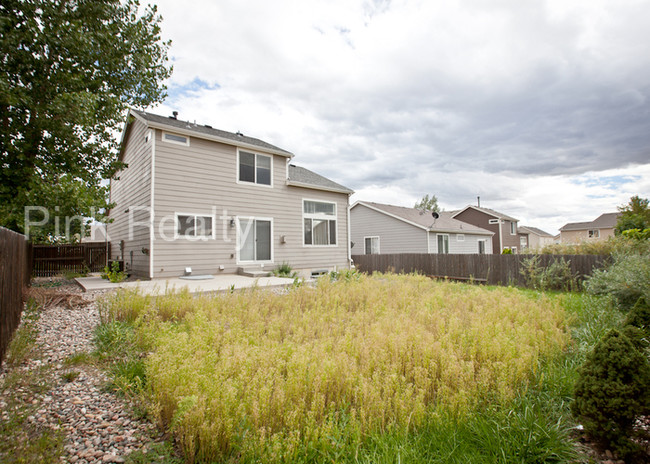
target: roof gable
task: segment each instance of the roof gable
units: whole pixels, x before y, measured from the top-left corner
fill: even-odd
[[[364,201],[358,201],[351,208],[361,205],[381,213],[428,231],[439,232],[463,233],[485,235],[493,235],[493,232],[481,228],[461,221],[453,218],[451,212],[442,212],[438,213],[439,218],[434,218],[430,211],[425,211],[415,208],[397,206]]]
[[[469,209],[473,209],[480,212],[498,219],[509,220],[507,221],[518,222],[518,219],[512,217],[491,209],[487,208],[474,206],[473,205],[469,205],[462,209],[463,210],[453,212],[453,218],[460,214]]]
[[[518,231],[526,233],[526,232],[531,233],[532,233],[541,237],[552,237],[554,236],[550,234],[538,228],[537,228],[530,226],[518,226]]]

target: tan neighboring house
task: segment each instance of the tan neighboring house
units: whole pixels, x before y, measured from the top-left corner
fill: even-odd
[[[352,249],[352,255],[363,254],[431,253],[470,254],[492,254],[492,232],[452,218],[452,212],[436,212],[437,218],[430,211],[364,201],[358,201],[351,207],[350,214]]]
[[[554,236],[538,228],[527,226],[518,226],[518,233],[520,237],[520,249],[523,253],[525,248],[530,251],[536,251],[540,250],[546,246],[554,243]]]
[[[177,119],[177,112],[171,118],[130,109],[122,138],[120,158],[127,166],[110,184],[110,200],[116,205],[110,212],[109,236],[112,242],[112,259],[122,259],[130,272],[142,278],[177,277],[190,271],[192,275],[266,272],[285,262],[304,276],[350,267],[349,230],[349,200],[352,190],[304,168],[291,164],[293,154],[259,139]]]
[[[604,213],[593,221],[589,222],[584,222],[568,223],[560,228],[560,243],[565,244],[575,244],[587,241],[592,241],[605,240],[610,237],[613,237],[615,228],[621,213]]]
[[[498,254],[502,253],[504,249],[511,249],[513,253],[517,253],[521,246],[517,225],[519,220],[491,209],[482,207],[470,205],[459,211],[453,212],[452,218],[468,223],[489,231],[493,233],[492,240],[492,247],[493,253]]]

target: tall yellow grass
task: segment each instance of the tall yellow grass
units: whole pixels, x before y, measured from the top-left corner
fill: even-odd
[[[440,407],[461,414],[484,401],[510,398],[534,371],[540,358],[560,350],[568,340],[562,308],[546,297],[530,298],[513,289],[479,287],[448,283],[437,283],[421,276],[376,275],[346,282],[320,281],[316,287],[301,287],[283,295],[260,290],[211,297],[183,294],[154,299],[135,294],[117,296],[105,303],[104,312],[139,321],[139,330],[152,351],[146,362],[151,401],[161,422],[177,435],[189,460],[216,461],[238,452],[240,456],[262,456],[265,462],[290,460],[304,446],[324,446],[343,430],[348,440],[391,427],[415,427]]]

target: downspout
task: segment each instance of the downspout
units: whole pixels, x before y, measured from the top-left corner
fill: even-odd
[[[155,152],[156,130],[151,128],[152,132],[151,159],[151,179],[150,186],[151,190],[150,203],[150,233],[149,256],[149,278],[153,280],[154,274],[154,204],[154,193],[155,171]]]
[[[353,264],[351,256],[351,236],[350,213],[350,193],[347,196],[347,239],[348,261],[348,268],[352,270],[352,264]]]
[[[504,222],[500,217],[499,220],[499,228],[498,226],[499,234],[499,253],[500,255],[503,251],[503,234],[502,225]]]

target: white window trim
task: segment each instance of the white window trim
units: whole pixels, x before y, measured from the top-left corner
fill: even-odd
[[[364,244],[364,254],[366,254],[366,250],[365,247],[366,243],[366,239],[377,239],[377,253],[369,253],[372,254],[380,254],[380,237],[378,236],[364,236],[363,242]]]
[[[464,242],[465,240],[465,235],[463,234],[456,234],[456,238],[457,242]]]
[[[492,225],[496,224],[500,224],[500,220],[498,219],[489,219],[488,223]]]
[[[600,238],[600,230],[598,229],[590,229],[592,230],[588,230],[588,237],[591,238]]]
[[[243,149],[241,150],[238,146],[237,150],[236,171],[236,183],[242,185],[250,185],[262,187],[267,188],[273,188],[274,180],[274,168],[274,156],[268,154],[260,153],[250,150]],[[257,156],[262,156],[270,158],[270,185],[262,184],[255,182],[243,181],[239,179],[240,175],[240,150],[249,153],[254,154],[256,159],[255,170],[255,175],[257,180]]]
[[[188,136],[175,133],[171,132],[163,131],[162,134],[162,142],[179,145],[184,146],[190,146],[190,137]],[[166,139],[166,135],[169,135],[167,134],[179,137],[183,137],[187,140],[186,141],[185,143],[175,140]]]
[[[478,239],[477,242],[477,254],[480,254],[479,249],[479,243],[483,242],[484,253],[482,254],[488,254],[487,243],[487,239]]]
[[[174,240],[199,241],[213,240],[216,239],[216,215],[212,214],[197,213],[179,212],[175,212],[174,233]],[[212,220],[212,231],[211,235],[202,235],[198,236],[196,235],[192,236],[182,235],[178,232],[179,216],[194,216],[196,221],[196,217],[210,217]]]
[[[514,221],[510,221],[510,234],[513,235],[517,235],[517,231],[516,222]]]
[[[436,254],[450,254],[450,245],[449,234],[443,234],[437,233],[436,236]],[[438,237],[441,236],[445,236],[447,237],[447,241],[448,249],[446,253],[441,253],[439,248]]]
[[[338,207],[336,202],[328,201],[320,199],[306,198],[302,198],[301,202],[302,216],[301,227],[303,247],[318,248],[329,247],[331,248],[339,246],[338,228],[339,224],[338,211]],[[305,243],[305,237],[304,222],[305,218],[327,220],[336,220],[335,235],[335,244],[317,245]],[[313,213],[305,213],[304,202],[309,201],[321,203],[325,203],[334,205],[334,216],[330,215]],[[364,252],[365,250],[365,242],[364,244]]]
[[[236,216],[236,264],[274,264],[274,229],[273,218],[269,217],[245,216]],[[240,256],[241,246],[240,238],[241,224],[242,220],[270,221],[270,260],[241,260]]]

